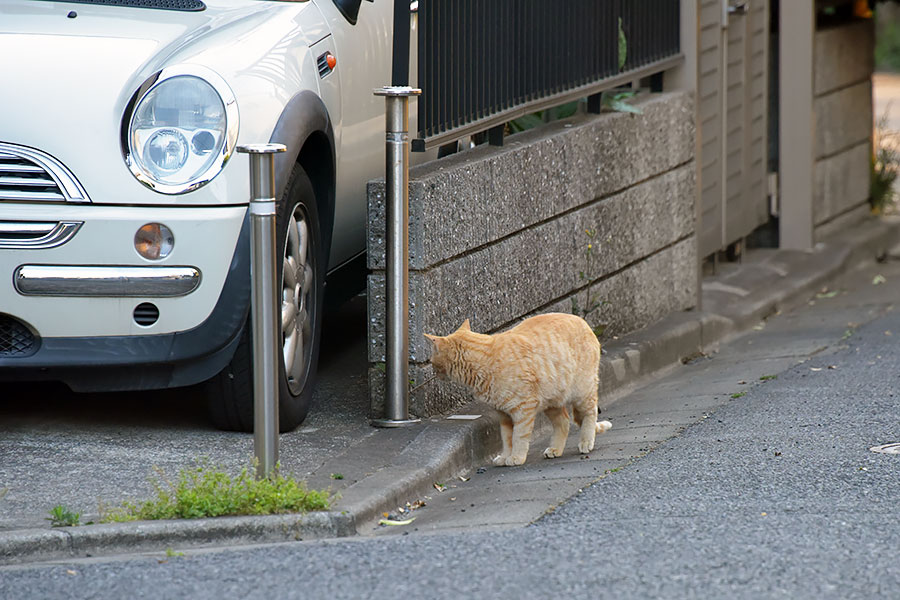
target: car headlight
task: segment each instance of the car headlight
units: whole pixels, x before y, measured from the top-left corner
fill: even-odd
[[[195,65],[182,65],[164,69],[146,81],[134,95],[123,119],[123,150],[127,165],[138,180],[158,192],[166,194],[179,194],[194,190],[209,182],[221,171],[233,152],[237,137],[238,127],[237,105],[233,94],[223,79],[209,69]]]

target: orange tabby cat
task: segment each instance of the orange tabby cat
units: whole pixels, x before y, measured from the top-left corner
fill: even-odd
[[[503,452],[493,460],[495,465],[520,465],[525,462],[536,415],[541,410],[547,415],[553,426],[551,444],[543,453],[546,458],[561,457],[569,430],[568,405],[573,408],[575,423],[580,426],[579,452],[588,453],[594,448],[595,435],[611,428],[610,421],[598,421],[598,373],[601,350],[598,339],[584,320],[571,314],[551,313],[529,318],[510,330],[492,336],[471,332],[468,319],[456,332],[444,337],[425,334],[433,346],[431,362],[437,376],[468,386],[476,398],[500,411]]]

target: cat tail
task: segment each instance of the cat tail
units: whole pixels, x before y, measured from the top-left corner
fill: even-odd
[[[612,423],[606,419],[601,421],[597,421],[595,425],[595,430],[597,434],[604,433],[612,427]]]

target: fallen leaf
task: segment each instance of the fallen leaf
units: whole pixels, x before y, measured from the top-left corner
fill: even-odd
[[[744,385],[747,384],[747,381],[743,380],[738,381],[739,386],[740,385]]]
[[[887,329],[884,333],[885,336],[892,336],[892,332],[888,330]]]
[[[452,497],[451,496],[450,501],[456,501],[456,497]]]
[[[384,518],[385,518],[389,517],[389,513],[388,512],[384,512],[382,513]]]
[[[762,511],[761,516],[767,516],[767,513],[765,512],[763,512]]]
[[[437,491],[441,492],[445,491],[446,487],[446,485],[437,482],[433,482],[433,486]]]
[[[872,283],[874,285],[878,285],[886,282],[886,278],[882,275],[878,274],[873,278]]]
[[[811,367],[810,370],[813,371],[817,372],[822,370],[822,368],[815,367]]]
[[[819,293],[815,296],[818,298],[831,298],[835,297],[838,293],[838,291],[834,290],[836,291],[824,292]]]
[[[463,482],[466,482],[470,480],[470,478],[468,477],[459,476],[459,480]]]
[[[422,507],[426,506],[426,503],[422,500],[418,500],[410,504],[408,504],[410,510],[415,510]]]
[[[74,576],[78,574],[77,571],[69,569],[67,569],[66,572],[69,576],[70,575]]]
[[[834,370],[838,368],[836,365],[829,365],[827,368],[831,370]]]
[[[407,525],[411,523],[415,520],[415,516],[411,518],[406,520],[398,520],[382,519],[379,521],[379,525],[392,526],[400,526]]]

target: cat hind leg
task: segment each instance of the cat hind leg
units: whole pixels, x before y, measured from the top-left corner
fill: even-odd
[[[576,401],[573,405],[576,423],[580,425],[580,434],[578,447],[581,454],[586,454],[593,450],[595,441],[596,434],[608,429],[607,424],[611,427],[611,423],[604,421],[598,423],[597,393],[595,389],[589,396],[580,401]]]

